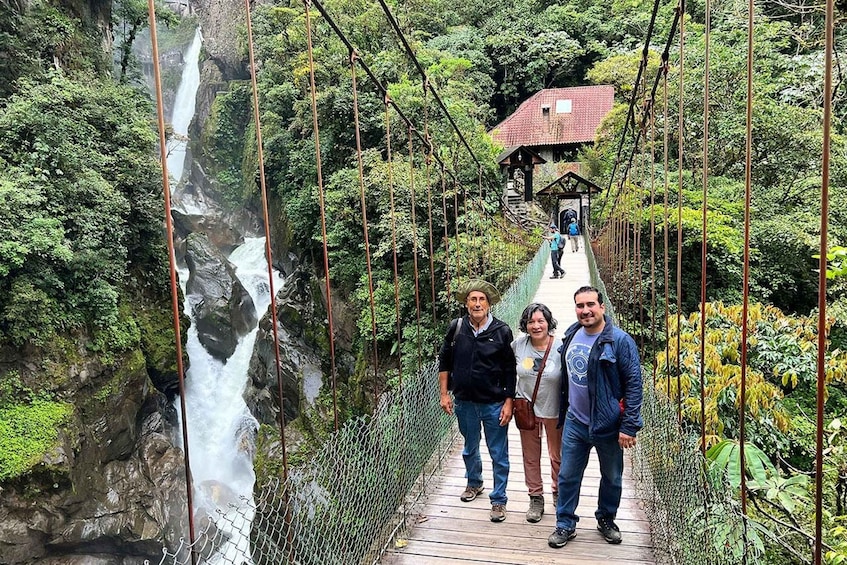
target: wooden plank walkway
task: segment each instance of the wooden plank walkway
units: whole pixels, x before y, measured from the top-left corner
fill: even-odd
[[[483,439],[481,447],[486,491],[474,501],[465,504],[458,499],[465,485],[461,437],[444,464],[441,474],[406,539],[401,540],[381,559],[383,565],[450,565],[482,563],[489,564],[558,564],[597,565],[615,562],[636,565],[655,563],[649,526],[636,495],[635,485],[629,475],[629,457],[625,464],[623,497],[616,521],[622,532],[623,542],[618,545],[607,544],[596,529],[595,513],[600,475],[596,455],[592,452],[586,472],[577,513],[582,518],[577,526],[577,537],[560,550],[547,546],[547,537],[555,527],[555,505],[552,499],[546,442],[542,441],[542,474],[545,486],[545,514],[540,522],[533,524],[524,520],[529,501],[525,485],[518,429],[512,424],[509,431],[510,472],[507,494],[509,499],[506,522],[490,523],[488,491],[492,486],[491,462]],[[549,262],[534,300],[548,305],[559,323],[557,333],[559,337],[575,319],[573,295],[577,288],[590,283],[587,262],[583,250],[572,254],[568,243],[562,258],[562,267],[567,271],[564,279],[550,279],[552,268]]]

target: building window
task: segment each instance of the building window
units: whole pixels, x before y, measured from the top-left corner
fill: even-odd
[[[561,99],[556,101],[556,114],[568,113],[572,113],[572,100],[568,99]]]

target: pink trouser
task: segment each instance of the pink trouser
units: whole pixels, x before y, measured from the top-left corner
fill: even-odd
[[[542,447],[541,442],[542,428],[546,436],[548,452],[550,457],[552,485],[552,490],[555,495],[558,489],[558,477],[561,460],[561,448],[562,428],[556,429],[558,418],[536,418],[541,424],[534,430],[519,430],[523,457],[523,464],[525,476],[525,482],[530,495],[542,495],[544,491],[541,468],[541,457]]]

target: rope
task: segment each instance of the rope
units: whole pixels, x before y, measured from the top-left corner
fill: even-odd
[[[309,7],[312,0],[304,0],[308,63],[309,63],[310,92],[315,146],[317,180],[318,188],[324,263],[325,289],[327,305],[327,314],[330,352],[333,403],[334,429],[339,431],[339,416],[337,394],[337,377],[335,343],[335,334],[333,318],[332,295],[329,265],[329,255],[327,241],[325,195],[322,171],[322,165],[317,107],[315,73],[312,40],[312,29],[310,11]]]
[[[189,534],[192,549],[191,554],[192,563],[196,565],[196,554],[193,548],[195,537],[193,493],[193,481],[190,462],[187,420],[188,416],[185,399],[185,387],[181,331],[179,316],[180,312],[178,299],[179,295],[177,281],[169,180],[167,165],[167,147],[158,46],[155,5],[154,0],[148,0],[148,10],[152,49],[152,58],[156,96],[157,116],[159,134],[160,156],[163,178],[164,211],[169,264],[171,303],[175,340],[176,360],[181,413],[182,417],[181,427],[184,457]]]
[[[374,403],[374,409],[376,409],[379,394],[378,387],[378,369],[379,365],[378,352],[378,344],[376,324],[376,315],[373,279],[370,250],[366,195],[365,191],[358,102],[358,92],[356,74],[356,64],[358,57],[355,51],[351,51],[349,57],[351,72],[351,85],[353,102],[354,125],[361,210],[362,218],[368,289],[369,302],[371,318],[374,381],[373,385]]]

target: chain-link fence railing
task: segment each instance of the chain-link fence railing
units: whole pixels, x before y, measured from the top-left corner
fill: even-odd
[[[644,379],[644,392],[642,410],[644,426],[638,435],[638,442],[633,457],[633,474],[638,492],[650,524],[656,562],[686,565],[719,564],[754,563],[748,536],[738,503],[731,496],[731,490],[722,482],[723,478],[709,477],[705,460],[699,446],[699,435],[680,425],[675,406],[652,386],[652,380]],[[586,251],[592,284],[606,295],[606,313],[614,318],[613,297],[608,295],[591,247],[587,244]]]

